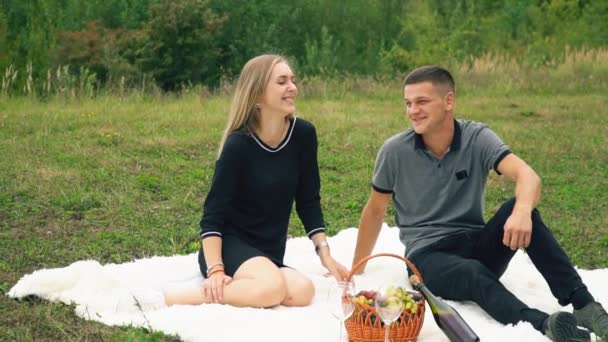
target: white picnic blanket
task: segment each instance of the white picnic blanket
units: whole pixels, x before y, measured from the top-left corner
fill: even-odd
[[[7,294],[15,299],[34,295],[50,301],[57,301],[75,305],[75,311],[80,317],[101,322],[108,325],[132,325],[176,335],[185,341],[223,342],[236,341],[339,341],[339,323],[330,313],[325,303],[328,291],[333,279],[325,276],[325,271],[314,252],[311,242],[306,238],[293,238],[288,240],[285,263],[310,276],[316,287],[316,295],[312,305],[301,308],[278,307],[271,309],[239,308],[215,304],[192,306],[182,305],[145,313],[136,311],[122,312],[117,309],[117,299],[131,288],[166,288],[198,285],[202,280],[198,267],[196,254],[146,258],[127,263],[102,265],[94,260],[83,260],[62,268],[39,270],[24,276]],[[523,252],[518,252],[501,280],[509,289],[530,306],[549,312],[560,310],[571,311],[571,306],[562,308],[552,296],[547,285]],[[527,323],[505,326],[495,321],[473,303],[450,302],[473,328],[483,341],[549,341]],[[396,283],[408,287],[402,260],[380,256],[369,261],[365,274],[355,277],[357,289],[371,290],[384,283]],[[348,228],[329,239],[333,257],[348,267],[351,263],[357,232],[356,228]],[[579,270],[584,281],[597,300],[608,308],[608,269]],[[385,223],[373,253],[386,252],[403,255],[404,248],[398,239],[398,229],[388,227]],[[418,341],[448,341],[436,325],[429,309]]]

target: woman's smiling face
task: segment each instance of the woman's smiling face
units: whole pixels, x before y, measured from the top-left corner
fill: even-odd
[[[283,115],[283,116],[291,114],[295,112],[295,99],[298,93],[297,87],[295,83],[295,77],[291,69],[288,64],[284,62],[280,62],[273,68],[269,82],[267,84],[260,100],[260,106],[262,111],[271,114]]]

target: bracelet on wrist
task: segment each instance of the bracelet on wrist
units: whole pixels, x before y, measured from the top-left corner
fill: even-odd
[[[225,273],[223,268],[221,269],[219,269],[219,268],[207,274],[207,278],[208,278],[212,275],[219,272]]]
[[[217,266],[212,269],[210,269],[205,273],[207,273],[207,277],[217,271],[224,271],[224,267],[222,266]]]
[[[208,274],[215,269],[219,267],[224,268],[224,264],[221,262],[217,262],[219,263],[216,263],[207,268],[206,273]]]
[[[322,241],[315,245],[315,251],[317,255],[320,255],[320,249],[323,248],[328,248],[329,250],[329,245],[326,241]]]

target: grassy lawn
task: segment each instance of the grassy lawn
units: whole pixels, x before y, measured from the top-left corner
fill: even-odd
[[[197,249],[197,236],[202,204],[210,185],[218,141],[224,127],[229,100],[225,95],[200,95],[193,91],[180,97],[100,96],[94,99],[67,99],[33,100],[25,98],[0,98],[0,277],[0,291],[3,295],[24,275],[40,268],[62,267],[80,259],[95,259],[102,263],[127,261],[148,256],[191,253]],[[540,78],[530,83],[504,83],[462,74],[456,113],[457,117],[485,122],[498,133],[514,152],[525,159],[543,178],[543,196],[539,208],[544,218],[576,265],[583,268],[608,268],[608,99],[605,95],[605,82],[569,83],[567,87],[548,85]],[[301,85],[298,115],[314,123],[318,130],[323,205],[330,235],[356,225],[370,190],[370,181],[375,155],[384,140],[410,126],[403,113],[400,82],[347,81],[327,83],[317,79]],[[132,328],[112,328],[75,317],[70,307],[42,302],[18,302],[2,295],[0,301],[0,340],[172,340],[166,336]],[[513,194],[512,184],[493,174],[488,184],[486,216]],[[289,230],[292,236],[303,236],[303,228],[294,214]],[[385,220],[391,225],[393,221],[391,211]]]

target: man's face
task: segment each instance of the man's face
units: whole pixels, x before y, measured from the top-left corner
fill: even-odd
[[[422,83],[409,84],[404,87],[404,99],[406,112],[413,128],[418,134],[433,133],[447,123],[453,120],[451,113],[454,103],[454,93],[444,86],[435,86],[430,82],[420,82]]]

